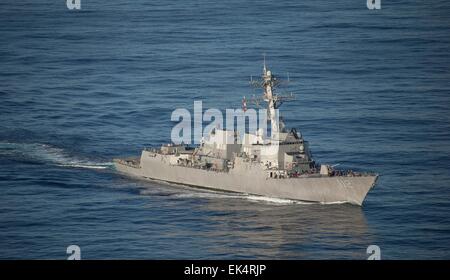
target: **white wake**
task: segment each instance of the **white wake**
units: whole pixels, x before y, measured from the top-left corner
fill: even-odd
[[[54,164],[60,166],[66,167],[96,169],[109,169],[114,164],[111,162],[98,162],[87,159],[69,155],[65,150],[45,144],[35,143],[22,143],[0,142],[0,155],[15,157],[15,158],[29,160],[38,162]]]

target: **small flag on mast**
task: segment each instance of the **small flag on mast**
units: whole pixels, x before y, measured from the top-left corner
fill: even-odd
[[[245,95],[242,100],[242,109],[245,113],[247,110],[247,103]]]

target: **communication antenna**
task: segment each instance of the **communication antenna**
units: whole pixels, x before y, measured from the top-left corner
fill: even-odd
[[[265,75],[266,72],[266,54],[264,51],[263,56],[263,69]]]

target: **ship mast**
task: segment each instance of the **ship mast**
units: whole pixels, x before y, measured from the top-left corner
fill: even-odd
[[[271,71],[267,69],[265,61],[265,56],[264,59],[263,73],[262,77],[263,79],[264,97],[264,101],[268,102],[268,109],[267,113],[271,123],[271,132],[272,138],[278,138],[279,129],[280,129],[277,116],[276,115],[276,109],[274,96],[273,89],[275,85],[276,79],[272,75]]]
[[[283,132],[284,124],[277,114],[277,110],[283,102],[294,99],[294,96],[291,94],[287,96],[283,96],[279,95],[274,92],[276,87],[282,83],[267,68],[266,64],[265,55],[264,57],[262,81],[251,81],[251,84],[258,87],[262,87],[264,91],[262,98],[263,101],[267,102],[267,116],[271,123],[271,138],[278,141],[280,131]],[[254,103],[259,104],[259,98],[253,98]]]

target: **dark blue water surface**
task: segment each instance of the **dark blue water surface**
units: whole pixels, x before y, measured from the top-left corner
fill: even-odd
[[[75,244],[81,247],[82,258],[197,258],[248,258],[365,259],[368,245],[379,245],[383,259],[450,259],[450,3],[446,1],[382,1],[382,10],[367,10],[365,0],[324,1],[237,1],[206,1],[82,0],[82,11],[68,11],[64,1],[2,0],[0,4],[0,259],[36,258],[65,259],[67,246]],[[172,125],[170,114],[177,107],[192,109],[194,100],[203,100],[204,107],[239,108],[242,96],[253,94],[248,85],[249,76],[261,73],[263,52],[271,69],[282,76],[290,73],[290,91],[297,93],[297,100],[282,106],[287,125],[298,128],[310,143],[316,160],[356,170],[370,170],[381,174],[376,188],[370,192],[362,208],[345,204],[306,204],[214,192],[129,180],[117,175],[111,166],[113,157],[137,155],[142,148],[168,142]]]

